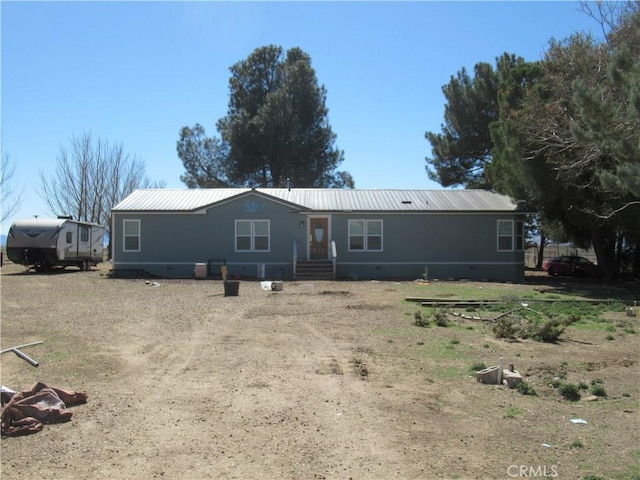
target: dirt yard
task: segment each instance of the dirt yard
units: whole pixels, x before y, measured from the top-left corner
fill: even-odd
[[[23,350],[41,363],[38,369],[9,352],[2,355],[2,385],[21,391],[40,381],[56,387],[87,392],[88,403],[70,408],[74,415],[69,423],[46,425],[39,434],[1,439],[1,479],[22,479],[438,479],[581,478],[632,479],[640,476],[640,352],[638,316],[624,332],[615,321],[629,321],[622,312],[609,314],[610,329],[568,327],[559,344],[498,340],[484,323],[453,318],[451,326],[422,328],[415,325],[416,304],[404,301],[406,296],[429,295],[431,286],[407,282],[285,282],[282,292],[262,291],[258,281],[241,281],[238,297],[225,297],[221,280],[109,279],[106,265],[90,272],[26,273],[22,267],[6,264],[1,271],[1,305],[2,349],[44,339],[44,343]],[[507,387],[479,384],[468,370],[476,362],[495,366],[502,355],[539,393],[529,397]],[[602,380],[608,396],[597,401],[566,402],[548,383],[558,375],[576,383]],[[513,285],[477,283],[478,293],[501,287],[514,299],[532,290],[532,284]],[[574,418],[586,419],[587,424],[572,424]]]

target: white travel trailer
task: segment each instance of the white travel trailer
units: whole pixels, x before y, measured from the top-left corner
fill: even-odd
[[[6,249],[7,258],[13,262],[34,268],[39,271],[49,270],[53,267],[77,266],[82,270],[87,270],[103,260],[105,228],[97,224],[75,221],[70,217],[59,217],[54,219],[46,218],[36,218],[16,220],[11,226],[7,236]]]

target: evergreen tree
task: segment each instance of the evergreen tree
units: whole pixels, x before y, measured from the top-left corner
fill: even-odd
[[[491,183],[485,174],[487,166],[491,163],[493,142],[490,133],[490,125],[499,119],[498,100],[498,92],[500,81],[508,75],[512,68],[524,62],[523,58],[519,58],[507,53],[496,59],[496,70],[490,64],[482,62],[475,65],[473,79],[463,67],[442,89],[447,102],[444,115],[445,123],[441,125],[442,133],[426,132],[425,136],[432,146],[432,157],[426,159],[429,178],[445,186],[461,185],[470,188],[491,188]]]
[[[297,47],[284,52],[281,47],[272,45],[256,49],[248,58],[233,65],[231,69],[229,109],[227,115],[218,122],[217,126],[223,141],[229,148],[226,170],[227,176],[233,184],[260,186],[284,186],[289,178],[297,187],[353,187],[353,180],[348,173],[336,171],[344,159],[344,153],[335,147],[336,136],[329,125],[325,86],[319,86],[309,56]]]

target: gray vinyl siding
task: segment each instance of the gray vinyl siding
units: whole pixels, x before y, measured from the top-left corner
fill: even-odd
[[[226,261],[230,276],[257,276],[258,265],[264,264],[268,276],[292,276],[293,243],[292,232],[300,245],[305,243],[305,230],[298,225],[304,218],[288,206],[268,201],[258,197],[245,197],[209,209],[204,213],[156,213],[148,212],[114,213],[113,218],[117,235],[113,238],[114,266],[121,270],[143,270],[154,275],[184,277],[193,276],[195,264],[211,262],[217,270],[222,260]],[[235,221],[240,219],[255,220],[270,220],[270,247],[268,252],[235,252]],[[141,222],[140,252],[124,252],[122,246],[122,224],[125,219],[135,219]]]
[[[193,277],[196,263],[210,263],[216,276],[223,260],[227,262],[229,275],[244,278],[257,278],[259,265],[264,265],[266,278],[293,278],[293,243],[297,244],[298,260],[307,260],[308,226],[310,217],[328,217],[330,237],[335,243],[337,252],[336,271],[338,278],[378,279],[388,278],[407,279],[421,278],[427,269],[429,278],[450,278],[520,280],[524,275],[524,251],[497,252],[497,220],[523,220],[523,215],[515,211],[415,211],[416,198],[404,211],[339,211],[298,205],[283,192],[280,197],[251,191],[243,191],[235,196],[229,191],[199,194],[202,203],[216,199],[215,203],[204,207],[188,202],[190,192],[169,192],[170,201],[164,204],[161,192],[151,191],[152,204],[171,206],[170,210],[161,211],[151,208],[140,211],[122,207],[113,211],[113,265],[115,270],[136,270],[167,277]],[[269,220],[269,251],[235,252],[235,220]],[[367,220],[381,220],[383,224],[382,251],[349,251],[348,225],[350,219]],[[125,219],[140,220],[140,252],[123,252],[122,224]],[[357,197],[373,205],[374,192]],[[431,192],[428,205],[436,204],[438,197]],[[134,198],[122,204],[146,204]],[[392,196],[385,204],[396,204],[398,199]],[[180,205],[195,207],[190,210],[177,210]],[[475,199],[475,191],[464,195]],[[346,194],[335,191],[342,198]]]
[[[430,278],[518,279],[523,277],[524,252],[497,252],[497,219],[507,220],[516,219],[514,214],[433,214],[393,215],[372,213],[368,214],[332,215],[333,238],[336,242],[338,257],[338,276],[352,278],[422,278],[426,267]],[[349,219],[379,219],[383,221],[383,252],[354,252],[348,250],[348,223]]]

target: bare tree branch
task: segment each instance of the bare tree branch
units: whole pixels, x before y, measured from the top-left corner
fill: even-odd
[[[105,140],[93,137],[91,133],[85,133],[80,136],[70,138],[70,148],[61,147],[57,159],[56,170],[50,177],[40,172],[42,191],[41,196],[53,214],[57,215],[62,214],[73,215],[76,219],[105,225],[109,230],[111,208],[138,187],[147,185],[149,181],[145,176],[145,165],[142,160],[125,152],[121,144],[111,144]]]
[[[16,165],[10,159],[8,153],[2,151],[2,155],[0,163],[0,221],[4,222],[6,220],[15,213],[21,203],[23,190],[22,188],[19,192],[14,191],[15,187],[13,182],[16,169]]]

